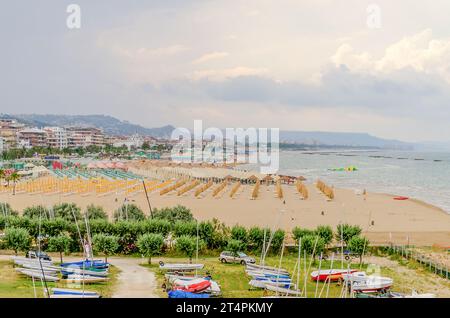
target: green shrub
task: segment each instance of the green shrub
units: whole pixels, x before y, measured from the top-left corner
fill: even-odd
[[[359,226],[354,226],[347,224],[339,224],[337,227],[337,231],[335,235],[337,241],[341,242],[342,239],[346,246],[348,243],[352,237],[357,236],[361,234],[362,230]]]
[[[180,252],[185,254],[189,259],[192,264],[192,258],[196,252],[197,250],[197,239],[198,238],[190,236],[185,235],[178,237],[175,242],[175,249]],[[198,242],[198,250],[200,251],[205,247],[205,243],[203,241],[199,239]]]
[[[5,247],[14,251],[17,256],[17,251],[25,251],[25,252],[29,250],[31,246],[31,238],[27,229],[21,228],[16,228],[12,227],[6,229],[4,235],[3,239]]]
[[[206,244],[208,248],[212,249],[214,244],[214,226],[212,222],[208,221],[204,221],[199,223],[198,228],[199,238],[203,240]]]
[[[105,256],[105,262],[107,262],[107,257],[116,253],[119,248],[119,239],[117,236],[100,234],[95,234],[92,239],[93,247],[94,251],[103,253]]]
[[[297,243],[299,239],[304,237],[305,236],[310,235],[314,235],[314,231],[309,229],[297,227],[294,227],[292,231],[293,238],[294,238]]]
[[[0,215],[5,216],[18,216],[18,212],[16,210],[12,209],[9,203],[0,203]]]
[[[197,223],[195,222],[190,222],[176,221],[174,225],[173,231],[175,236],[178,237],[187,235],[188,236],[196,236],[197,234]]]
[[[54,236],[50,237],[48,241],[47,250],[50,252],[59,252],[60,254],[60,262],[63,263],[63,259],[62,254],[64,252],[68,254],[70,251],[72,240],[71,238],[65,235],[57,235],[59,236]]]
[[[103,208],[104,207],[98,206],[96,206],[92,204],[88,206],[87,205],[86,214],[87,215],[89,220],[98,220],[96,219],[107,220],[108,218],[108,217],[106,213]]]
[[[114,220],[117,221],[141,221],[146,219],[144,218],[146,218],[144,213],[139,207],[134,204],[124,204],[118,209],[114,212]]]
[[[270,248],[274,253],[278,253],[280,250],[282,246],[285,236],[285,232],[286,231],[278,229],[280,230],[276,230],[273,236]]]
[[[81,209],[73,203],[60,203],[62,204],[57,204],[53,206],[53,210],[54,214],[55,217],[64,219],[67,221],[71,222],[75,222],[74,215],[75,215],[77,221],[82,220]]]
[[[168,221],[172,223],[174,223],[178,221],[190,222],[195,221],[195,220],[190,210],[186,207],[179,205],[176,206],[172,208],[170,208],[154,209],[153,213],[153,217],[156,219],[163,219]]]
[[[37,205],[39,206],[34,206],[25,208],[23,211],[23,217],[31,218],[35,218],[39,219],[41,216],[41,219],[49,219],[50,217],[50,212],[48,209],[41,205]]]
[[[154,256],[159,255],[161,254],[164,243],[164,237],[160,234],[153,233],[149,233],[143,235],[138,238],[137,242],[137,246],[139,250],[140,253],[148,257],[148,263],[151,264],[151,258]]]
[[[307,256],[312,256],[315,260],[315,256],[318,255],[324,251],[325,245],[324,239],[316,235],[315,236],[311,235],[305,235],[307,236],[302,237],[301,245],[302,251],[306,251]]]
[[[247,231],[245,227],[237,225],[236,225],[232,227],[231,232],[231,238],[237,240],[239,240],[246,244],[247,242]]]
[[[152,233],[160,234],[164,237],[166,237],[170,231],[172,226],[170,222],[166,220],[162,219],[147,219],[147,220],[140,222],[141,230],[141,234]]]
[[[353,236],[349,241],[347,246],[349,250],[359,256],[360,260],[360,265],[362,262],[362,257],[364,253],[368,251],[369,245],[369,241],[367,238],[358,236]]]
[[[242,241],[234,239],[232,239],[228,241],[228,243],[226,249],[231,252],[235,255],[237,255],[238,252],[241,252],[245,250],[246,248],[245,244]]]
[[[333,238],[333,231],[331,227],[329,226],[318,226],[315,231],[315,234],[322,238],[324,240],[325,246],[329,245],[332,242]]]

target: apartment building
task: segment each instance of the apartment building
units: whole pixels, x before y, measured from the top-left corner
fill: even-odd
[[[46,133],[47,146],[52,148],[63,149],[68,147],[69,141],[68,135],[66,129],[61,127],[44,127],[44,129],[43,129]]]
[[[36,128],[25,128],[27,129],[20,130],[17,134],[17,141],[18,145],[28,148],[35,147],[46,147],[48,146],[47,141],[47,135],[46,131]]]
[[[67,127],[68,139],[68,146],[71,148],[85,147],[92,146],[105,146],[105,137],[101,129],[96,128],[92,127]]]
[[[20,123],[13,119],[9,119],[1,118],[0,121],[0,136],[3,140],[3,150],[7,150],[11,148],[13,148],[17,146],[17,133],[21,130],[25,128],[24,124]]]

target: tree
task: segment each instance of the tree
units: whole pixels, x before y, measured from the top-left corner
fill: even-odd
[[[106,213],[103,208],[104,207],[98,206],[96,206],[92,204],[91,204],[87,207],[86,211],[86,215],[87,215],[89,220],[101,219],[106,220],[108,219],[108,217]]]
[[[16,186],[18,181],[19,181],[21,177],[15,170],[14,172],[10,174],[7,178],[8,178],[8,182],[13,182],[13,195],[15,195],[16,191]]]
[[[233,239],[242,241],[243,243],[247,243],[247,231],[245,227],[237,225],[236,225],[232,227],[231,232],[231,238]]]
[[[237,253],[242,251],[245,249],[245,245],[242,241],[234,239],[230,239],[232,240],[229,240],[226,248],[235,255],[237,255]]]
[[[164,244],[164,239],[162,235],[160,234],[153,233],[149,233],[143,235],[138,238],[137,242],[137,246],[140,252],[144,255],[148,257],[148,263],[151,264],[151,258],[154,256],[161,254],[162,248]]]
[[[164,219],[169,221],[172,223],[174,223],[178,221],[190,222],[195,221],[195,220],[192,214],[191,210],[186,207],[179,205],[176,206],[172,208],[170,208],[154,209],[153,213],[153,217],[156,219]]]
[[[264,229],[257,227],[252,227],[248,232],[248,243],[251,248],[255,249],[259,249],[262,247],[264,240]],[[270,234],[270,230],[266,230],[266,241]]]
[[[297,241],[301,238],[302,238],[307,235],[311,235],[312,236],[314,235],[314,231],[309,229],[297,227],[294,227],[292,231],[293,238]]]
[[[353,236],[349,241],[347,246],[350,251],[358,255],[360,259],[360,264],[362,264],[362,257],[369,245],[369,241],[367,238],[359,236]]]
[[[16,228],[12,227],[5,230],[4,241],[6,248],[14,250],[16,256],[18,251],[29,251],[31,244],[31,238],[27,229],[21,228]]]
[[[175,244],[175,249],[180,252],[184,253],[189,259],[190,263],[192,263],[192,258],[197,249],[197,239],[198,238],[190,236],[184,235],[177,238]],[[203,249],[204,245],[203,241],[199,239],[198,243],[199,249],[199,251]]]
[[[354,226],[347,224],[339,224],[337,227],[337,233],[335,234],[336,240],[340,241],[339,242],[343,241],[347,246],[349,244],[348,243],[352,237],[357,236],[361,234],[362,230],[359,226]]]
[[[105,256],[105,262],[107,262],[107,260],[108,256],[114,254],[119,248],[119,239],[117,236],[101,234],[95,234],[92,239],[94,251],[103,253]]]
[[[315,256],[318,255],[324,251],[325,245],[323,238],[320,237],[316,235],[306,235],[302,237],[301,246],[303,251],[306,251],[307,254],[312,256],[315,261]]]
[[[64,219],[65,220],[71,222],[75,222],[74,216],[74,214],[78,222],[82,219],[81,210],[75,203],[60,203],[62,204],[57,204],[53,206],[53,209],[55,217]]]
[[[117,221],[121,220],[134,221],[141,221],[145,219],[145,215],[143,211],[137,206],[134,204],[123,204],[121,207],[114,212],[114,220]]]
[[[331,227],[330,226],[326,226],[323,225],[319,226],[318,226],[315,231],[315,234],[322,238],[324,240],[325,246],[329,245],[332,241],[333,237],[333,231]]]
[[[34,206],[25,208],[23,211],[23,216],[26,217],[31,218],[35,218],[37,219],[41,217],[43,219],[49,219],[49,210],[44,207],[45,206],[39,205],[38,206]]]
[[[3,202],[5,203],[0,203],[0,215],[11,216],[18,216],[18,212],[17,211],[12,209],[9,203]]]
[[[148,141],[144,141],[141,147],[142,150],[149,150],[150,148],[149,142]]]
[[[5,179],[6,175],[5,170],[0,168],[0,187],[2,184],[3,179]]]
[[[64,251],[67,255],[70,251],[70,248],[72,243],[72,239],[69,237],[65,235],[59,235],[57,236],[53,236],[49,238],[48,243],[47,249],[51,252],[59,252],[60,254],[60,262],[63,263],[63,259],[62,255]]]
[[[197,223],[195,222],[188,222],[178,221],[174,224],[173,231],[174,235],[177,237],[185,235],[190,236],[196,236],[197,232]]]
[[[271,246],[272,251],[279,252],[284,240],[285,234],[284,230],[279,230],[281,229],[277,230],[276,230],[274,234],[272,239]]]

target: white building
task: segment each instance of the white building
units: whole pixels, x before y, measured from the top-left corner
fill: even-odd
[[[142,146],[144,142],[143,138],[139,135],[138,134],[134,134],[129,138],[125,140],[122,140],[114,142],[113,145],[115,147],[119,147],[126,146],[129,150],[133,147],[138,148],[142,147]]]
[[[68,147],[68,135],[66,129],[61,127],[45,127],[44,130],[47,134],[47,143],[49,147],[54,148],[63,149]]]

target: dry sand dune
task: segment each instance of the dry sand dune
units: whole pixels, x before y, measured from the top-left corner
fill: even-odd
[[[194,189],[179,197],[174,192],[161,196],[157,190],[149,195],[152,207],[159,208],[180,204],[191,208],[195,217],[201,220],[216,218],[229,225],[240,224],[247,226],[278,226],[287,230],[297,226],[312,228],[318,225],[327,224],[334,227],[341,222],[360,225],[374,243],[384,243],[392,241],[398,244],[406,244],[427,245],[437,244],[450,245],[450,216],[440,209],[416,200],[396,201],[390,195],[369,193],[365,196],[357,195],[351,190],[335,189],[335,200],[329,201],[312,185],[308,185],[310,198],[302,200],[294,186],[283,185],[284,200],[275,197],[274,186],[261,185],[260,196],[255,200],[250,199],[253,186],[243,184],[232,199],[229,195],[232,186],[228,186],[216,199],[212,197],[213,186],[195,199]],[[54,194],[50,195],[11,194],[1,193],[0,202],[9,202],[14,209],[21,210],[28,206],[42,204],[48,206],[61,202],[73,202],[84,208],[91,203],[103,206],[110,214],[121,205],[124,199],[123,194],[98,197],[92,194],[87,196]],[[143,192],[133,195],[130,200],[148,213],[149,209]]]

